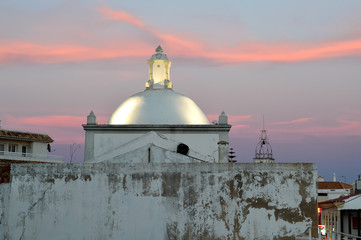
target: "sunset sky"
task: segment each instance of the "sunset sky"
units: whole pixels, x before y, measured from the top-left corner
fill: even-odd
[[[174,90],[192,98],[212,121],[224,110],[233,126],[230,133],[230,147],[235,148],[238,162],[251,162],[261,129],[263,115],[276,162],[312,162],[317,164],[320,175],[331,181],[334,171],[340,181],[353,182],[361,171],[361,0],[339,1],[322,0],[316,1],[238,1],[234,0],[216,1],[114,1],[0,0],[0,112],[1,128],[5,129],[47,133],[55,140],[53,144],[54,154],[64,155],[69,160],[69,144],[76,143],[82,145],[77,153],[78,162],[82,158],[84,135],[83,126],[91,109],[97,115],[99,123],[106,123],[112,112],[130,95],[144,90],[144,85],[148,78],[148,68],[147,61],[160,44],[172,63],[170,75]]]

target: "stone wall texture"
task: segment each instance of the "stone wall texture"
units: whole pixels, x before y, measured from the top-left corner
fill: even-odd
[[[9,204],[10,188],[10,184],[8,183],[2,183],[4,184],[0,184],[0,239],[8,239],[8,225],[7,225],[9,217]]]
[[[283,164],[216,164],[212,163],[194,164],[185,163],[181,164],[137,163],[139,164],[100,163],[96,164],[49,164],[35,165],[15,164],[11,166],[11,183],[1,184],[0,211],[1,216],[0,239],[122,239],[126,240],[137,239],[290,239],[306,235],[309,227],[317,227],[317,192],[316,188],[317,170],[314,164],[301,163]]]

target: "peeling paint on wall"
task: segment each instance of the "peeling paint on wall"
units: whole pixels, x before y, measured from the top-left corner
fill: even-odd
[[[8,237],[8,226],[9,212],[8,205],[9,207],[10,188],[10,184],[8,183],[2,183],[4,184],[0,184],[0,239],[7,239]]]
[[[6,239],[50,239],[86,239],[294,239],[298,236],[304,236],[310,226],[317,226],[317,195],[316,186],[317,170],[314,164],[158,164],[154,163],[126,164],[107,163],[109,164],[16,165],[12,167],[11,191],[7,192],[9,201],[0,200],[0,213],[7,209],[9,213],[5,220],[8,229],[1,228],[1,237],[8,234]]]

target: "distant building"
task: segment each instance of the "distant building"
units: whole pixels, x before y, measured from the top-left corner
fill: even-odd
[[[321,202],[319,202],[319,207],[321,210],[321,224],[324,225],[327,229],[331,229],[335,231],[340,232],[346,233],[358,236],[361,236],[361,192],[356,194],[350,195],[337,198]]]
[[[319,181],[318,184],[318,202],[334,199],[341,197],[350,195],[351,193],[352,185],[345,183],[337,181],[333,182],[334,181]]]
[[[8,181],[10,177],[10,163],[60,163],[64,162],[63,157],[59,156],[53,156],[47,154],[50,150],[50,143],[52,143],[54,139],[45,134],[17,131],[10,130],[0,129],[0,184]]]
[[[2,162],[6,161],[29,162],[56,162],[60,163],[63,162],[63,158],[60,156],[52,156],[47,153],[51,151],[50,143],[54,142],[51,137],[46,134],[27,132],[0,129],[0,161]]]

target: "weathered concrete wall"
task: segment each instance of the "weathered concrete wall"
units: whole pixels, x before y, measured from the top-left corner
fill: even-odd
[[[148,145],[125,154],[122,154],[111,159],[104,161],[106,163],[199,163],[209,161],[213,159],[205,158],[201,155],[198,159],[197,157],[197,153],[189,151],[187,155],[180,154],[166,149],[160,148],[152,144],[148,144]]]
[[[10,184],[8,183],[2,183],[4,184],[0,184],[0,239],[7,239],[8,227],[9,212],[8,205],[9,207],[10,189]]]
[[[146,163],[132,164],[109,164],[49,165],[12,165],[11,190],[8,204],[8,239],[175,239],[291,239],[304,233],[311,224],[317,225],[317,197],[316,186],[317,170],[314,164],[150,164]]]

